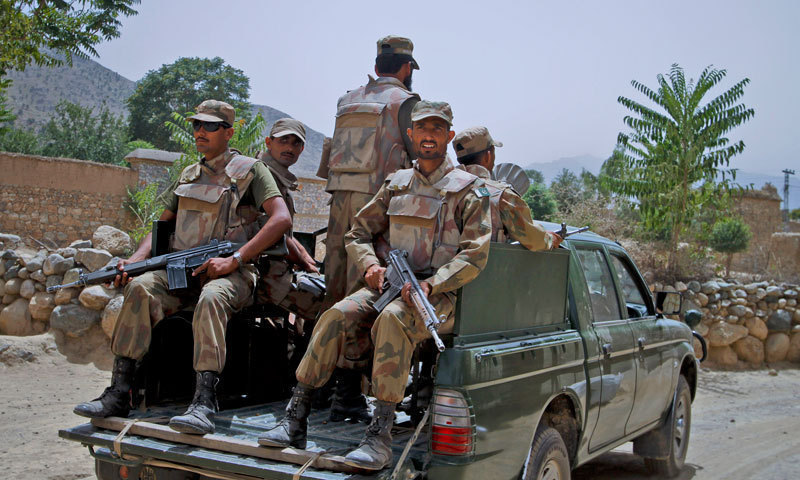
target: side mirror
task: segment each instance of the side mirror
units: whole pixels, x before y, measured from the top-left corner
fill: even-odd
[[[690,328],[694,329],[700,322],[702,318],[702,314],[700,311],[693,309],[687,310],[684,314],[684,321]]]
[[[679,314],[681,310],[682,298],[679,292],[669,292],[657,291],[655,294],[655,298],[656,312],[665,315],[675,315]]]

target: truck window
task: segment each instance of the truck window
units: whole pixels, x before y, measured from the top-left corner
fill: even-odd
[[[577,248],[576,252],[582,264],[590,298],[595,322],[621,319],[622,317],[611,273],[602,251],[597,249],[589,249]]]
[[[611,258],[618,277],[620,287],[622,288],[624,299],[628,308],[629,317],[634,318],[648,315],[647,309],[647,305],[644,299],[644,295],[642,291],[643,287],[635,280],[636,276],[632,272],[628,263],[612,253]]]

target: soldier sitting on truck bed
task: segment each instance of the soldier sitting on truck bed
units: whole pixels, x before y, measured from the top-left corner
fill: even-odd
[[[125,285],[123,304],[112,334],[111,349],[115,356],[111,384],[98,399],[75,406],[74,413],[88,417],[128,416],[130,407],[130,394],[136,362],[144,357],[150,345],[152,328],[160,321],[183,306],[196,303],[193,316],[194,350],[193,366],[196,372],[196,391],[185,415],[173,417],[168,425],[179,432],[202,434],[214,432],[213,417],[218,408],[215,389],[226,358],[225,330],[232,314],[252,301],[257,272],[250,260],[257,258],[260,252],[280,239],[291,226],[291,217],[274,179],[264,164],[229,148],[228,143],[234,132],[235,111],[230,104],[214,100],[206,100],[197,107],[195,115],[188,117],[192,122],[197,151],[205,155],[201,161],[184,169],[160,219],[166,221],[176,221],[173,249],[182,250],[205,244],[214,239],[246,243],[231,257],[209,259],[191,274],[202,281],[179,295],[169,291],[166,270],[154,270],[131,279],[124,270],[125,265],[151,257],[151,234],[146,236],[135,253],[127,260],[120,261],[115,286]],[[268,216],[266,223],[260,222],[262,214]]]
[[[442,327],[443,332],[452,328],[456,290],[476,277],[487,263],[491,231],[489,196],[482,179],[454,167],[447,155],[447,146],[453,138],[451,109],[447,103],[420,101],[411,112],[412,127],[407,131],[418,158],[413,168],[399,170],[388,177],[378,192],[356,216],[354,226],[347,234],[347,252],[362,273],[367,286],[350,295],[322,314],[314,330],[309,347],[296,373],[298,382],[281,423],[259,438],[260,445],[305,448],[312,391],[326,384],[344,347],[347,330],[368,319],[374,319],[371,334],[373,346],[372,390],[378,401],[371,422],[359,447],[346,456],[346,463],[367,469],[380,470],[392,463],[391,430],[396,404],[402,401],[415,345],[431,336],[424,324],[413,312],[408,293],[410,282],[403,287],[402,297],[391,302],[377,317],[372,304],[380,296],[386,269],[381,267],[373,246],[374,237],[387,233],[390,247],[408,251],[408,260],[437,314],[449,319]]]
[[[503,143],[493,140],[486,127],[471,127],[457,134],[452,141],[459,162],[466,171],[483,179],[490,196],[492,223],[492,241],[497,242],[517,241],[531,251],[557,248],[562,239],[557,233],[547,231],[533,219],[529,207],[511,185],[494,179],[492,173],[496,160],[495,147],[502,147]]]

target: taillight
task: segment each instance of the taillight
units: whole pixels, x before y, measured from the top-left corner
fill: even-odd
[[[442,455],[468,455],[473,453],[475,448],[475,434],[474,419],[468,403],[462,394],[457,391],[448,389],[436,389],[432,402],[433,406],[431,445],[432,453]]]

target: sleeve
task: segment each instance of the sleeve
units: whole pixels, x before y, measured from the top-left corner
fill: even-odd
[[[414,96],[409,98],[402,104],[398,113],[398,120],[400,131],[402,136],[406,151],[408,153],[409,167],[411,160],[416,158],[411,140],[410,139],[407,134],[407,130],[411,128],[411,112],[416,104],[420,101],[418,97]]]
[[[372,243],[375,235],[385,232],[389,227],[388,206],[391,195],[387,188],[387,183],[384,184],[372,199],[358,212],[354,218],[353,227],[345,234],[345,246],[349,259],[356,264],[361,277],[371,265],[380,264]]]
[[[553,238],[552,234],[548,232],[539,224],[533,220],[529,207],[521,197],[506,188],[501,195],[499,201],[499,210],[502,223],[509,237],[513,240],[518,241],[526,248],[533,251],[544,250],[552,248]]]
[[[470,191],[462,201],[461,218],[462,229],[459,239],[459,251],[450,261],[438,268],[434,275],[425,281],[431,285],[431,295],[443,292],[453,291],[475,279],[485,266],[488,258],[492,230],[491,225],[491,213],[489,197],[479,197]]]
[[[159,195],[157,199],[165,208],[167,210],[177,213],[178,205],[178,196],[174,192],[179,184],[177,179],[171,183],[170,186],[165,189],[163,193]]]
[[[248,189],[250,194],[256,207],[260,208],[266,200],[281,195],[275,180],[268,168],[263,162],[255,162],[251,170],[254,176]]]

